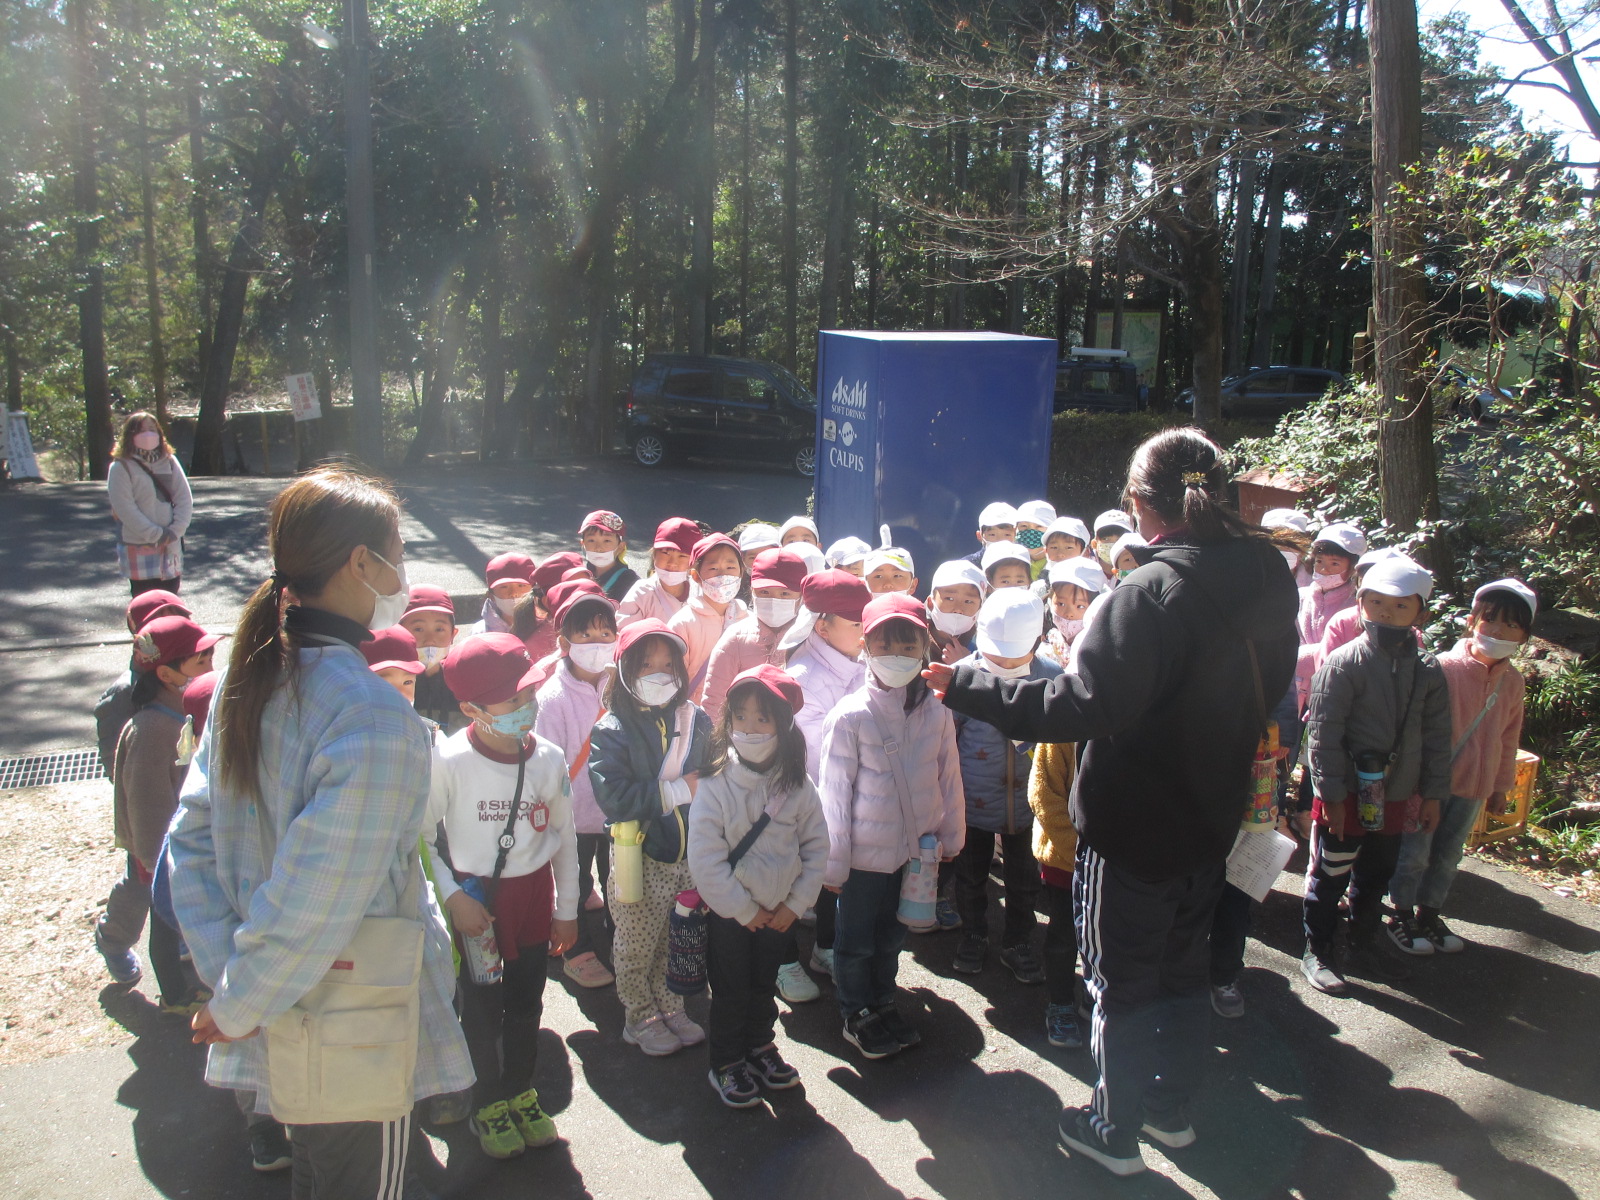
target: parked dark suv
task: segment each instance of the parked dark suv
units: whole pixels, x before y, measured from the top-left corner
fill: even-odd
[[[1071,409],[1106,412],[1132,412],[1143,408],[1143,393],[1138,380],[1138,368],[1125,352],[1075,349],[1074,355],[1058,362],[1053,401],[1053,412]]]
[[[1267,366],[1253,369],[1222,381],[1220,398],[1221,416],[1227,419],[1277,419],[1292,409],[1301,406],[1346,383],[1346,377],[1338,371],[1304,366]],[[1175,401],[1179,407],[1193,406],[1193,388],[1188,388],[1178,394]]]
[[[672,457],[739,458],[785,464],[803,476],[812,477],[815,467],[816,399],[794,375],[779,365],[729,357],[676,354],[649,354],[634,377],[627,399],[627,439],[636,462],[653,467]]]

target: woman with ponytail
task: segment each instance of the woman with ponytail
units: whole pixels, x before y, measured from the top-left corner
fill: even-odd
[[[345,470],[323,469],[298,479],[276,497],[269,512],[270,577],[252,595],[241,618],[213,712],[184,785],[170,836],[173,902],[197,971],[215,995],[193,1019],[194,1041],[210,1045],[206,1079],[215,1086],[254,1091],[265,1108],[274,1075],[262,1032],[324,980],[368,916],[419,920],[423,930],[417,1057],[409,1097],[373,1096],[379,1109],[465,1089],[474,1077],[453,1008],[454,976],[449,939],[430,888],[423,886],[417,848],[429,792],[430,738],[405,699],[370,671],[358,648],[372,630],[394,626],[408,600],[397,500],[383,484]],[[406,1187],[411,1132],[409,1116],[399,1120],[292,1125],[294,1193],[329,1198],[399,1198]]]
[[[1093,1009],[1091,1046],[1100,1074],[1090,1107],[1065,1111],[1058,1130],[1064,1146],[1122,1176],[1143,1170],[1139,1134],[1173,1148],[1195,1140],[1184,1108],[1196,1082],[1207,1036],[1210,989],[1208,938],[1229,854],[1249,802],[1252,764],[1269,710],[1290,683],[1296,658],[1297,588],[1273,535],[1240,519],[1224,502],[1229,479],[1221,449],[1196,428],[1167,429],[1141,445],[1131,460],[1126,495],[1146,545],[1131,551],[1139,564],[1110,594],[1095,622],[1079,636],[1077,672],[1048,680],[1005,680],[969,667],[931,666],[924,675],[948,706],[1022,741],[1085,744],[1068,808],[1079,837],[1073,874],[1075,922]]]

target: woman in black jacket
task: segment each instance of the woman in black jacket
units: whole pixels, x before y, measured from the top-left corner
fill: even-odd
[[[1078,672],[1050,680],[1009,681],[966,667],[930,666],[925,677],[950,708],[995,726],[1010,738],[1084,746],[1069,811],[1079,834],[1074,882],[1075,920],[1093,1012],[1091,1046],[1100,1074],[1091,1105],[1062,1114],[1062,1143],[1122,1176],[1144,1169],[1137,1138],[1140,1132],[1169,1147],[1183,1147],[1195,1140],[1185,1109],[1206,1042],[1209,988],[1208,933],[1231,847],[1248,803],[1251,763],[1266,722],[1265,698],[1282,696],[1295,664],[1297,591],[1284,559],[1268,534],[1223,507],[1227,478],[1221,450],[1197,429],[1173,429],[1145,441],[1131,462],[1126,495],[1149,546],[1136,551],[1142,565],[1122,581],[1081,639]]]

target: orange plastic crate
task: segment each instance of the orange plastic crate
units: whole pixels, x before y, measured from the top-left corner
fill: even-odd
[[[1537,775],[1541,759],[1530,751],[1518,750],[1516,758],[1515,781],[1507,796],[1507,811],[1502,814],[1491,814],[1486,807],[1481,811],[1469,839],[1469,846],[1473,847],[1517,836],[1526,829]]]

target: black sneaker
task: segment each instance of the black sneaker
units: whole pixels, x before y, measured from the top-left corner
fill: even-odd
[[[1061,1145],[1071,1153],[1089,1158],[1117,1176],[1129,1176],[1146,1170],[1136,1136],[1118,1131],[1108,1139],[1096,1132],[1090,1118],[1092,1110],[1085,1108],[1067,1108],[1059,1119],[1058,1132]]]
[[[1152,1140],[1172,1149],[1181,1149],[1192,1145],[1197,1139],[1184,1107],[1181,1105],[1165,1113],[1157,1113],[1146,1109],[1142,1117],[1141,1132]]]
[[[987,939],[977,934],[967,934],[962,939],[954,956],[952,967],[955,972],[966,974],[979,974],[983,968],[987,953]]]
[[[1042,984],[1045,980],[1044,970],[1032,946],[1026,943],[1003,948],[1000,953],[1000,961],[1011,970],[1019,982],[1026,984]]]
[[[774,1044],[747,1053],[745,1064],[751,1074],[769,1089],[782,1090],[796,1086],[801,1081],[798,1070],[783,1060]]]
[[[1347,982],[1335,965],[1331,952],[1308,947],[1304,953],[1301,966],[1301,974],[1313,988],[1326,994],[1341,996],[1348,992]]]
[[[884,1028],[898,1043],[903,1049],[919,1045],[922,1039],[919,1031],[899,1010],[896,1004],[890,1003],[875,1010]]]
[[[760,1091],[745,1061],[740,1061],[720,1069],[714,1068],[708,1072],[708,1079],[724,1104],[737,1108],[752,1107],[760,1102]]]
[[[1404,981],[1412,972],[1388,937],[1379,931],[1365,935],[1352,935],[1349,941],[1349,973],[1380,982]]]
[[[845,1019],[843,1033],[845,1039],[855,1046],[869,1060],[880,1059],[898,1052],[903,1048],[899,1040],[889,1033],[878,1013],[865,1008]]]
[[[1417,919],[1404,911],[1389,918],[1385,925],[1385,929],[1390,940],[1396,948],[1407,955],[1418,956],[1429,956],[1435,952],[1435,945],[1422,930]]]
[[[258,1172],[267,1173],[281,1171],[292,1166],[292,1151],[284,1127],[275,1120],[268,1120],[250,1127],[249,1134],[253,1169]]]

